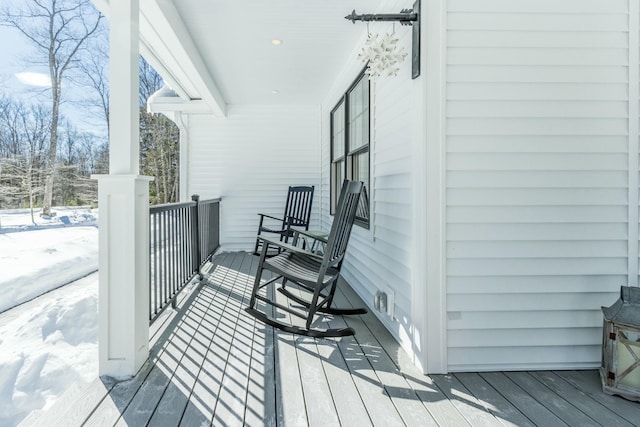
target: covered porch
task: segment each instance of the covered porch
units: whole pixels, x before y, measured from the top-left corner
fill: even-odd
[[[600,364],[602,307],[616,300],[620,284],[638,285],[638,104],[640,17],[637,3],[521,2],[422,1],[422,75],[412,80],[409,61],[402,64],[397,79],[380,79],[366,89],[355,90],[365,77],[357,55],[368,38],[368,29],[342,20],[352,7],[383,12],[405,8],[403,1],[355,2],[344,12],[341,2],[324,2],[312,15],[298,7],[272,9],[265,3],[241,14],[225,4],[162,0],[98,1],[110,14],[113,38],[112,68],[129,72],[112,82],[114,119],[123,135],[112,134],[112,168],[101,189],[101,268],[101,376],[89,389],[77,391],[85,403],[64,406],[56,413],[80,424],[265,424],[550,425],[635,425],[640,417],[638,404],[602,394],[596,368]],[[331,224],[336,183],[358,168],[369,184],[370,212],[367,225],[354,230],[343,276],[353,288],[343,287],[341,303],[370,305],[379,291],[393,297],[391,312],[327,321],[346,322],[357,330],[355,338],[325,341],[291,336],[257,324],[243,310],[257,260],[241,252],[226,252],[209,265],[206,279],[148,345],[148,233],[147,178],[138,176],[136,119],[137,47],[169,84],[150,101],[148,109],[170,116],[180,128],[181,196],[197,193],[222,200],[220,245],[227,251],[245,250],[254,244],[257,212],[280,213],[282,190],[294,183],[318,188],[311,228],[327,231]],[[350,120],[354,135],[361,130],[366,143],[346,152],[351,130],[339,127]],[[408,50],[414,46],[410,30],[398,28],[399,43]],[[125,378],[138,372],[134,378],[112,385],[106,377]],[[253,31],[232,21],[242,15]],[[361,114],[349,117],[349,99]],[[522,38],[520,23],[530,29]],[[588,54],[575,56],[576,46]]]
[[[169,310],[152,326],[150,358],[131,380],[115,383],[104,378],[70,390],[49,411],[29,417],[22,425],[62,425],[129,426],[158,425],[325,425],[492,426],[517,425],[634,426],[640,418],[639,404],[602,393],[596,370],[576,371],[490,372],[424,376],[412,363],[408,355],[374,315],[336,317],[326,316],[323,320],[334,325],[345,322],[356,330],[356,336],[337,339],[316,339],[291,335],[263,325],[245,312],[259,257],[243,252],[222,252],[204,266],[205,279],[179,300],[175,311]],[[338,295],[339,306],[360,306],[364,303],[349,286],[342,286]]]

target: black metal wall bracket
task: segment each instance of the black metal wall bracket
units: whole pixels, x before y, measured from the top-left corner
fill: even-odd
[[[400,13],[394,14],[356,14],[355,8],[350,15],[345,16],[345,18],[355,24],[356,21],[385,21],[400,22],[401,25],[412,25],[412,79],[417,78],[420,74],[420,14],[421,0],[415,0],[412,9],[403,9]]]

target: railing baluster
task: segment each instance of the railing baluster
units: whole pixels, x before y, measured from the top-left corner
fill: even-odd
[[[179,279],[177,268],[177,246],[178,242],[177,231],[177,212],[173,210],[172,215],[171,232],[172,238],[171,247],[172,251],[171,255],[172,265],[172,279],[170,299],[176,294],[179,287],[178,283]]]
[[[163,242],[163,263],[162,270],[163,274],[162,287],[162,296],[161,300],[163,305],[165,303],[168,297],[168,281],[169,271],[167,243],[168,235],[167,237],[168,225],[168,210],[163,213],[163,226],[162,230]]]
[[[154,231],[153,233],[154,228],[153,224],[155,217],[155,213],[150,213],[150,231],[149,235],[150,255],[149,272],[149,276],[151,284],[149,295],[149,319],[151,320],[154,316],[154,310],[155,308],[153,300],[153,288],[154,290],[153,282],[153,278],[154,268],[153,264],[155,259],[155,252]]]
[[[199,202],[199,195],[192,195],[192,199],[195,203],[194,216],[193,221],[194,219],[195,228],[194,226],[195,248],[196,252],[194,253],[195,259],[194,271],[197,271],[201,281],[203,277],[200,272],[201,260],[200,231],[200,223],[201,225],[199,214],[200,207]]]

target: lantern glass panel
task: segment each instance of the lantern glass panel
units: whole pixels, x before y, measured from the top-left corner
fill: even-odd
[[[640,389],[640,363],[637,362],[640,361],[640,332],[625,330],[620,330],[617,345],[617,370],[616,375],[619,379],[618,384]],[[636,363],[635,368],[622,377],[621,375]]]

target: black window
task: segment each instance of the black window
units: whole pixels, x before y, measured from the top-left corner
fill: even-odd
[[[369,229],[369,208],[370,152],[369,148],[370,140],[370,88],[369,81],[363,71],[340,100],[331,112],[331,181],[330,185],[331,193],[331,214],[334,214],[340,191],[344,179],[363,181],[364,189],[360,199],[360,205],[357,212],[355,223]]]

